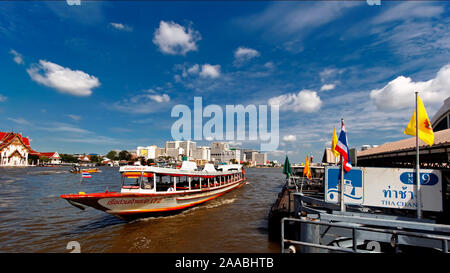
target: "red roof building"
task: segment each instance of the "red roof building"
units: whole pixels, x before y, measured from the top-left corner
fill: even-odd
[[[21,134],[12,132],[0,132],[0,166],[28,166],[28,154],[33,151],[30,146],[30,142],[28,138],[22,136]]]
[[[45,157],[50,159],[49,163],[54,164],[61,164],[61,158],[57,152],[47,152],[41,153],[33,150],[30,145],[30,141],[28,137],[23,137],[20,133],[8,132],[0,132],[0,166],[28,166],[28,156],[33,155],[41,157]]]
[[[61,158],[57,152],[43,152],[39,153],[40,158],[48,158],[49,160],[49,162],[47,163],[54,164],[60,164],[61,162]]]

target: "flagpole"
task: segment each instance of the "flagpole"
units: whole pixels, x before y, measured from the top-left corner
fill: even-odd
[[[340,155],[341,167],[341,172],[340,189],[341,189],[340,196],[340,202],[341,212],[345,212],[346,210],[344,202],[344,170],[343,159],[342,155]],[[342,129],[343,118],[341,118],[341,127]]]
[[[419,151],[419,123],[418,102],[418,93],[416,90],[415,94],[416,114],[416,186],[416,194],[417,218],[420,219],[422,218],[421,203],[420,179],[420,172]]]

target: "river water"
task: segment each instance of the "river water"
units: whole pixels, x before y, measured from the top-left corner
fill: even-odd
[[[222,196],[173,216],[149,218],[126,222],[106,213],[88,207],[84,212],[74,207],[58,196],[62,194],[84,192],[120,191],[120,175],[117,168],[101,167],[102,172],[92,174],[92,178],[81,179],[81,174],[71,174],[68,167],[30,167],[26,168],[0,168],[0,252],[70,252],[66,247],[71,240],[79,243],[81,252],[144,252],[167,253],[189,252],[196,253],[223,252],[238,253],[258,253],[281,252],[279,243],[268,241],[267,218],[271,204],[275,201],[283,185],[282,169],[277,168],[252,168],[246,169],[247,184]]]

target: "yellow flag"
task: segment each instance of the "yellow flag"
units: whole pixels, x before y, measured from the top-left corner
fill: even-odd
[[[331,147],[331,149],[332,153],[336,156],[334,157],[339,157],[340,154],[335,149],[338,139],[336,133],[335,128],[333,128],[333,133]]]
[[[309,167],[309,157],[310,156],[306,155],[305,168],[304,166],[303,174],[305,177],[305,174],[308,179],[312,179],[312,177]]]
[[[418,97],[418,113],[419,117],[418,120],[418,124],[419,138],[426,143],[432,147],[434,140],[434,135],[432,127],[427,115],[426,110],[419,96]],[[416,111],[414,111],[413,115],[409,123],[404,131],[404,134],[416,136]]]

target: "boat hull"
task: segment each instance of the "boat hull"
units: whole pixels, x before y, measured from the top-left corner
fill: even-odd
[[[120,193],[112,192],[85,194],[77,194],[61,195],[61,198],[65,199],[74,206],[83,205],[91,207],[111,214],[123,219],[128,220],[145,217],[168,215],[178,213],[192,207],[206,202],[216,198],[224,194],[240,187],[246,183],[245,178],[236,182],[217,187],[207,188],[201,190],[152,193]]]
[[[83,169],[79,171],[70,170],[71,173],[95,173],[102,172],[98,169]]]

